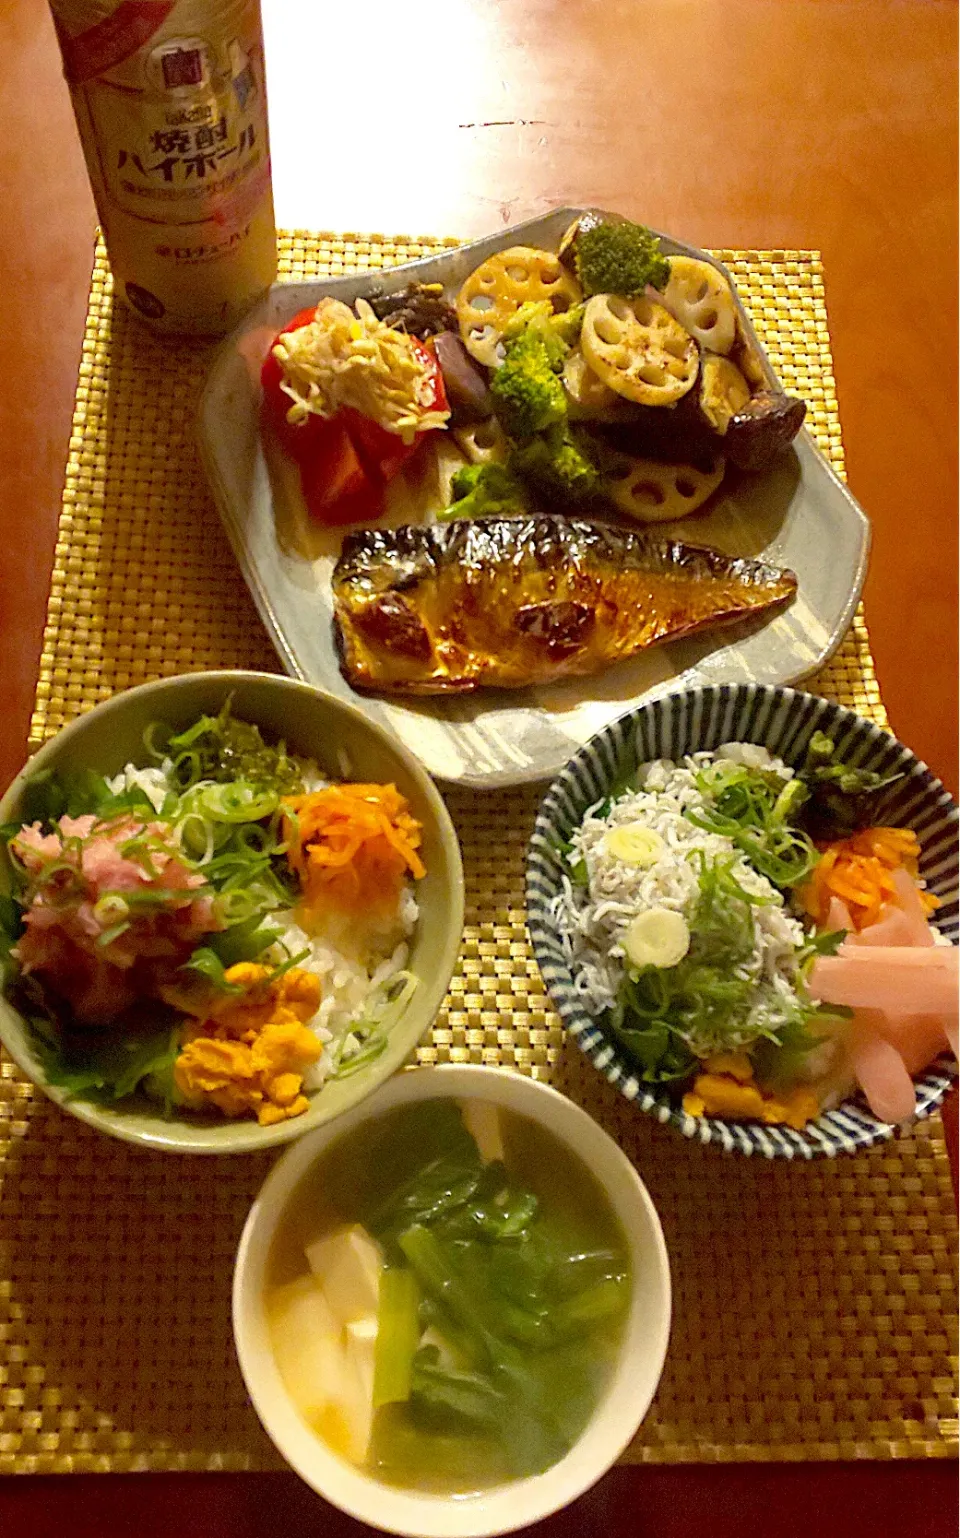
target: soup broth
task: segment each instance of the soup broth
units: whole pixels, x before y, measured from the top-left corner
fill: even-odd
[[[477,1101],[434,1100],[403,1107],[337,1140],[295,1189],[269,1256],[266,1303],[273,1349],[288,1392],[305,1420],[331,1448],[385,1482],[426,1492],[465,1494],[542,1471],[563,1457],[586,1426],[611,1374],[628,1312],[631,1286],[626,1242],[605,1194],[588,1169],[559,1140],[528,1119]]]

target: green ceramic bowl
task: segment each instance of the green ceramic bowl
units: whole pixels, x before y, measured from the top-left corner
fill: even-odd
[[[230,695],[235,716],[256,723],[268,739],[283,738],[291,751],[313,759],[334,778],[350,777],[363,782],[392,781],[408,799],[423,828],[422,854],[427,873],[417,885],[420,919],[412,941],[409,965],[421,981],[382,1055],[350,1078],[330,1081],[311,1097],[310,1108],[301,1116],[268,1128],[251,1121],[185,1114],[168,1118],[143,1095],[110,1107],[61,1090],[46,1083],[24,1017],[0,995],[0,1041],[23,1072],[63,1109],[111,1136],[162,1150],[195,1153],[255,1152],[291,1140],[330,1121],[360,1102],[399,1067],[433,1022],[444,996],[455,964],[463,927],[464,889],[459,843],[447,810],[428,776],[408,750],[358,708],[308,685],[284,677],[235,670],[182,676],[145,684],[111,698],[66,727],[31,759],[0,801],[0,822],[21,821],[25,782],[41,770],[93,768],[105,774],[117,773],[126,762],[142,759],[143,732],[150,723],[161,719],[181,731],[204,713],[216,713]],[[7,886],[8,871],[2,871],[0,885]]]

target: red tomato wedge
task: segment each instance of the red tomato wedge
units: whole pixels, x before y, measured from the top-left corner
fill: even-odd
[[[329,419],[313,413],[301,424],[291,425],[286,418],[292,401],[282,388],[283,371],[271,348],[262,366],[263,414],[284,448],[299,465],[304,498],[310,517],[327,524],[342,524],[377,519],[383,512],[383,488],[416,453],[428,434],[416,434],[411,444],[352,407],[344,407]],[[423,403],[425,410],[448,410],[442,372],[431,349],[415,339],[410,339],[429,375]],[[280,329],[278,336],[309,324],[315,312],[313,308],[302,310]]]
[[[322,425],[322,419],[312,415],[302,424],[292,425],[286,419],[293,400],[281,388],[283,377],[282,366],[272,353],[276,337],[261,367],[262,411],[286,451],[299,461],[309,453],[312,439],[318,435],[318,424]],[[315,309],[309,308],[299,312],[279,330],[277,337],[298,329],[313,320]]]
[[[359,455],[368,473],[379,477],[385,482],[390,481],[417,451],[422,435],[418,434],[410,444],[405,444],[400,436],[389,432],[372,419],[351,407],[343,407],[336,416],[345,423]]]
[[[301,484],[306,505],[311,518],[327,524],[342,524],[377,518],[382,513],[382,484],[367,474],[346,425],[339,414],[331,419],[316,418],[323,430],[313,435],[308,454],[300,459]]]

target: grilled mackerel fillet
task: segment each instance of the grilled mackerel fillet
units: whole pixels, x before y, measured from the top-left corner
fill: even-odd
[[[359,690],[415,695],[467,692],[480,688],[515,688],[598,672],[657,643],[716,628],[781,607],[794,597],[798,581],[791,571],[607,524],[540,515],[355,531],[346,537],[332,580],[342,670],[349,683]]]

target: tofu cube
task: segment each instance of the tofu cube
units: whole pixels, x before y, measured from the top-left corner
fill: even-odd
[[[340,1397],[345,1370],[345,1356],[340,1327],[317,1280],[312,1275],[301,1277],[276,1289],[268,1301],[268,1318],[275,1359],[286,1389],[302,1414],[308,1418],[316,1417],[331,1401]]]
[[[379,1245],[358,1225],[350,1225],[338,1229],[307,1246],[305,1252],[311,1270],[321,1286],[332,1311],[341,1327],[369,1316],[376,1318],[379,1299],[379,1278],[384,1260]]]
[[[490,1102],[468,1099],[459,1102],[465,1127],[476,1143],[484,1164],[504,1160],[504,1148],[499,1109]]]
[[[373,1392],[376,1346],[378,1330],[377,1320],[373,1315],[349,1323],[346,1328],[346,1354],[357,1374],[364,1408],[363,1419],[365,1423],[362,1430],[368,1445],[373,1413]]]

